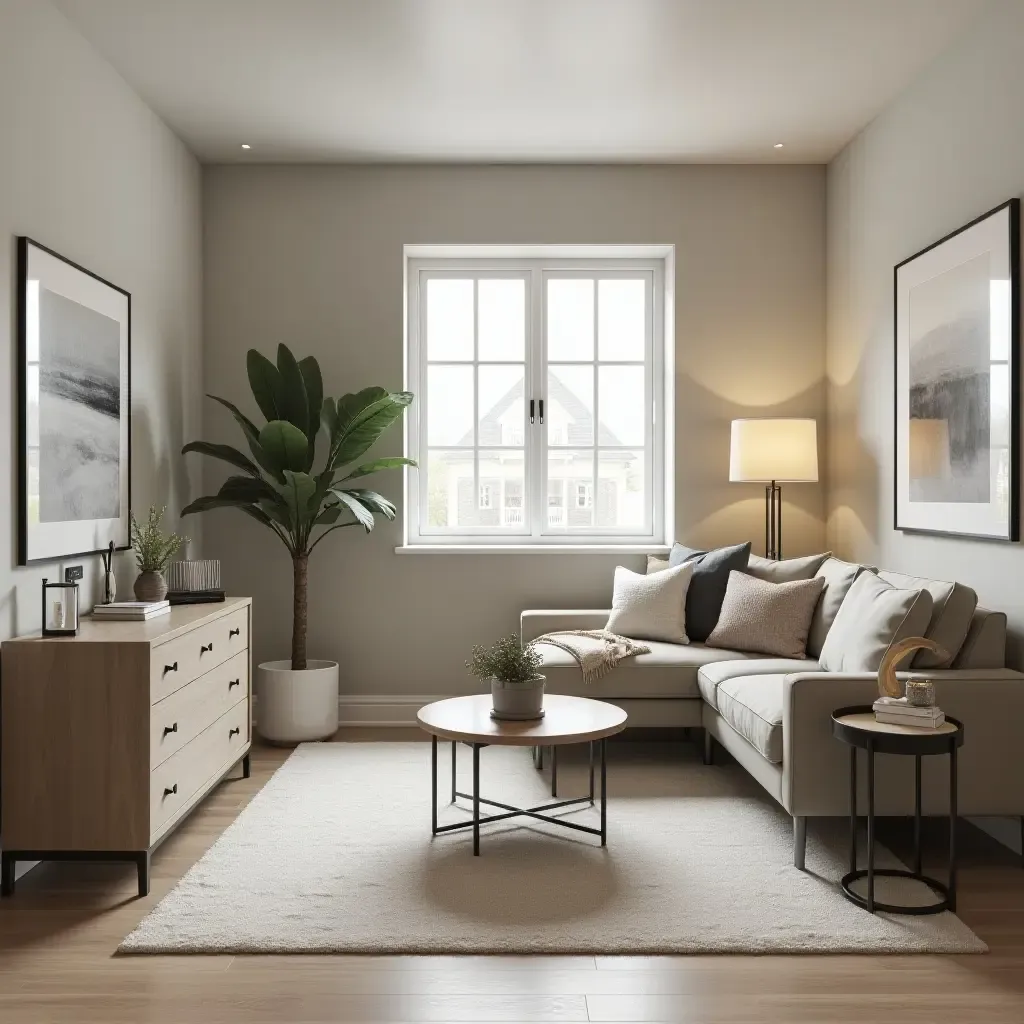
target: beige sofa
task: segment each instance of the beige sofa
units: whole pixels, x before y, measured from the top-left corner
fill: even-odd
[[[548,691],[606,699],[629,712],[630,725],[702,727],[705,740],[705,760],[711,763],[715,742],[722,745],[794,818],[794,864],[803,868],[807,816],[842,816],[849,813],[849,749],[832,736],[831,712],[838,707],[871,703],[877,695],[876,673],[831,673],[822,671],[815,657],[784,659],[708,647],[644,641],[652,651],[623,663],[595,684],[584,686],[578,666],[564,650],[540,644]],[[965,816],[1017,816],[1024,823],[1024,674],[1005,668],[1006,614],[978,608],[972,591],[957,585],[955,601],[947,584],[879,572],[893,585],[929,587],[937,597],[927,635],[950,647],[958,645],[949,668],[913,668],[898,675],[933,678],[940,707],[965,725],[965,743],[959,755],[959,812]],[[914,759],[879,754],[876,760],[876,814],[913,814]],[[608,610],[549,611],[532,610],[521,613],[521,635],[524,643],[554,630],[603,628]],[[922,759],[924,814],[948,814],[948,776],[944,758]],[[860,806],[866,806],[865,759],[861,758]]]

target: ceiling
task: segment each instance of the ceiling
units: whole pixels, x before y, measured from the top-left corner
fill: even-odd
[[[971,22],[988,0],[54,0],[75,25],[204,161],[826,162]]]

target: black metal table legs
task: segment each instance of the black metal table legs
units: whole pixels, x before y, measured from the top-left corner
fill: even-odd
[[[467,821],[444,825],[437,824],[438,738],[432,735],[431,764],[431,822],[433,835],[469,829],[473,831],[473,852],[476,857],[480,855],[480,826],[494,822],[524,816],[576,831],[600,837],[602,847],[607,845],[606,739],[591,741],[589,753],[589,788],[587,796],[550,802],[527,809],[480,796],[480,751],[489,744],[479,743],[468,744],[473,750],[472,793],[458,792],[456,781],[457,755],[457,742],[451,742],[451,803],[460,798],[472,801],[472,818]],[[553,816],[547,812],[576,805],[595,803],[595,769],[594,742],[600,745],[600,828],[595,828]],[[551,755],[552,773],[552,797],[557,796],[557,747],[553,747]],[[500,809],[501,813],[481,815],[480,804]],[[535,752],[533,762],[539,761]]]

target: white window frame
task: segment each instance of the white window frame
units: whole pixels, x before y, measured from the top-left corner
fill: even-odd
[[[523,277],[527,280],[525,423],[523,529],[518,532],[496,527],[427,528],[427,486],[421,486],[420,470],[406,469],[405,537],[399,552],[560,551],[655,551],[667,549],[673,540],[674,324],[673,308],[674,252],[672,246],[521,247],[465,246],[405,246],[406,302],[406,387],[417,395],[406,421],[406,455],[419,461],[424,458],[428,400],[426,385],[427,361],[419,343],[425,335],[425,304],[420,301],[425,281],[431,277]],[[649,282],[647,349],[645,354],[647,403],[651,411],[645,434],[645,477],[651,489],[651,502],[643,529],[578,528],[570,532],[549,524],[547,466],[547,424],[528,425],[529,398],[547,400],[545,281],[552,277],[637,277],[639,273]],[[591,448],[598,453],[597,419],[600,411],[595,407],[595,434]],[[599,363],[595,336],[595,403],[597,399],[596,367]],[[563,517],[568,522],[569,505],[564,505]],[[480,366],[476,360],[462,365]],[[479,499],[478,473],[475,488]]]

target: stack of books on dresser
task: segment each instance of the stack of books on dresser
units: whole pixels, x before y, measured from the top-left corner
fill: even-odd
[[[142,621],[168,614],[171,606],[168,600],[152,602],[130,601],[98,605],[93,608],[93,618],[99,620],[117,620]]]
[[[887,724],[901,725],[925,729],[936,729],[945,722],[944,712],[936,706],[924,707],[911,705],[903,698],[880,697],[873,704],[876,721]]]

